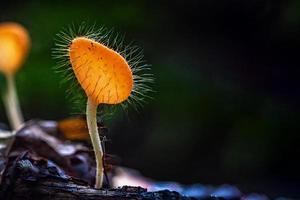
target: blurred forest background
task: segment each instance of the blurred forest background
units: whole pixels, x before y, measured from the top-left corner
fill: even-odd
[[[66,85],[60,86],[60,75],[54,73],[52,68],[56,63],[51,57],[55,34],[72,23],[79,24],[83,21],[96,22],[98,26],[104,25],[110,28],[114,27],[121,33],[125,33],[128,41],[136,41],[144,50],[146,60],[152,65],[156,79],[154,100],[149,102],[140,113],[130,112],[128,117],[120,115],[105,123],[109,128],[108,137],[113,141],[107,144],[107,151],[122,157],[122,165],[140,170],[144,175],[162,181],[177,181],[184,184],[200,183],[217,185],[225,183],[236,184],[245,192],[262,192],[271,196],[276,195],[299,196],[300,179],[299,90],[300,0],[257,0],[249,1],[225,0],[143,1],[139,0],[123,1],[68,1],[48,0],[42,1],[2,0],[0,4],[0,21],[18,21],[29,30],[32,40],[32,47],[24,68],[17,74],[17,86],[22,109],[27,120],[34,118],[58,120],[71,116],[72,105],[65,93]],[[2,102],[0,108],[0,122],[7,122]]]

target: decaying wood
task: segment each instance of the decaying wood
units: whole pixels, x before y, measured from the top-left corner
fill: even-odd
[[[135,187],[125,186],[121,188],[107,189],[98,190],[91,187],[93,180],[89,174],[94,173],[91,167],[86,169],[86,166],[94,165],[90,156],[84,146],[65,143],[49,135],[35,123],[31,122],[17,133],[12,148],[7,156],[2,159],[5,164],[1,169],[0,200],[55,200],[65,200],[69,199],[76,200],[83,199],[92,200],[96,199],[105,200],[134,200],[145,199],[149,200],[160,199],[193,199],[179,195],[179,193],[166,190],[154,192],[149,192],[145,189],[140,187]],[[81,160],[74,162],[74,159],[80,155]],[[68,151],[62,149],[69,145]]]
[[[25,152],[8,165],[8,166],[5,170],[1,186],[1,194],[0,199],[11,200],[23,200],[40,199],[50,200],[70,199],[75,200],[83,199],[92,200],[97,199],[104,200],[115,200],[126,199],[131,200],[145,199],[149,200],[158,199],[179,199],[177,200],[185,199],[187,200],[191,198],[181,196],[179,193],[166,190],[155,192],[149,192],[145,189],[140,187],[135,187],[125,186],[121,188],[113,189],[104,189],[98,190],[88,186],[86,182],[66,175],[59,167],[50,161],[27,152]]]
[[[54,180],[42,180],[37,183],[33,184],[25,183],[18,183],[18,188],[15,188],[14,193],[11,199],[15,200],[20,199],[24,200],[27,199],[43,199],[47,200],[66,199],[71,199],[76,200],[83,199],[92,200],[97,199],[104,200],[114,200],[127,199],[129,200],[146,199],[150,200],[155,199],[191,199],[189,198],[180,196],[177,192],[171,192],[167,190],[156,192],[146,192],[146,190],[142,188],[136,187],[124,187],[117,189],[98,190],[88,187],[79,185],[72,183],[65,183],[60,181]]]

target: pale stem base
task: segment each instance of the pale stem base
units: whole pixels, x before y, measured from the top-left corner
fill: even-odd
[[[96,177],[95,188],[99,190],[102,186],[103,180],[103,152],[101,144],[101,142],[98,131],[97,122],[97,105],[89,98],[88,97],[86,110],[87,120],[87,124],[91,140],[95,155],[96,163]]]
[[[7,115],[9,122],[13,130],[16,130],[20,128],[24,122],[24,121],[20,107],[17,94],[16,89],[15,83],[13,75],[8,75],[6,76],[7,82],[7,89],[3,97],[4,102]]]

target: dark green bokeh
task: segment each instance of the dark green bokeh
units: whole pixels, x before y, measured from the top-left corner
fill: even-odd
[[[245,192],[255,190],[275,195],[296,193],[293,187],[300,183],[299,166],[299,111],[297,107],[299,99],[297,68],[299,64],[298,57],[300,17],[299,3],[295,1],[278,1],[273,3],[266,0],[244,2],[207,0],[203,1],[97,1],[84,1],[77,3],[62,1],[45,1],[41,2],[33,1],[6,1],[1,6],[1,20],[17,21],[28,27],[32,40],[32,49],[24,67],[17,75],[18,90],[23,111],[26,119],[38,118],[58,120],[70,116],[72,105],[65,93],[66,85],[60,86],[60,76],[53,72],[54,61],[51,57],[55,34],[71,23],[79,24],[83,21],[95,22],[100,26],[114,27],[120,32],[125,34],[128,41],[135,40],[144,49],[146,58],[152,66],[156,79],[154,101],[149,102],[141,113],[130,113],[128,118],[117,117],[108,122],[110,131],[108,136],[113,140],[108,146],[108,151],[121,156],[123,165],[139,169],[145,175],[161,180],[172,180],[190,184],[198,182],[214,184],[231,183],[239,184]],[[0,120],[6,122],[5,114],[1,114]],[[2,104],[0,112],[4,113]]]

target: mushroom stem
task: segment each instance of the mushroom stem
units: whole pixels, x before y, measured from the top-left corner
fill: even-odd
[[[87,104],[86,112],[87,118],[87,124],[93,148],[95,154],[96,164],[96,177],[95,188],[99,190],[102,186],[103,178],[103,152],[101,144],[101,142],[98,131],[97,122],[97,104],[96,104],[89,98],[88,97]]]
[[[15,77],[11,74],[7,74],[9,75],[6,75],[7,83],[7,89],[4,94],[3,98],[7,115],[8,117],[9,122],[13,130],[16,130],[21,127],[21,126],[24,122],[18,99],[14,78]]]

